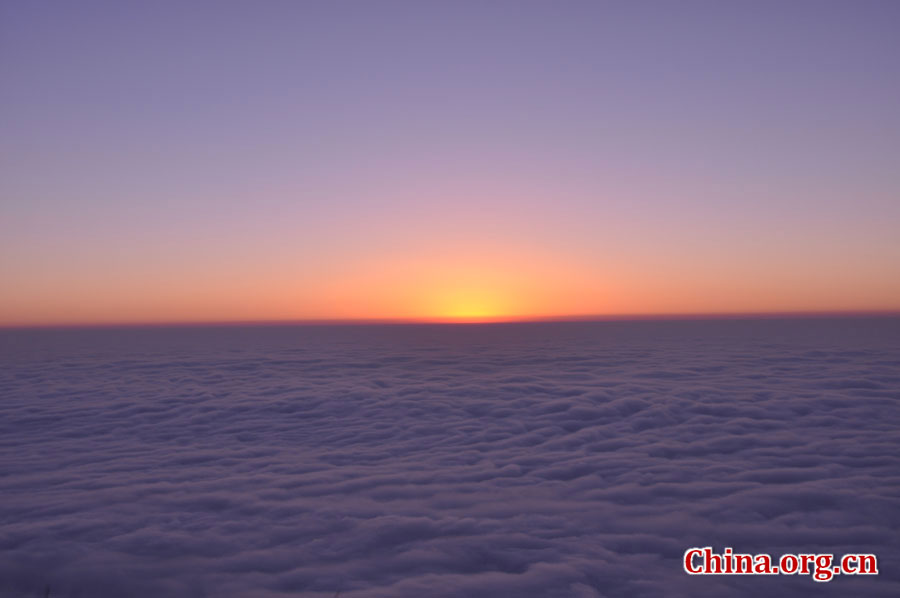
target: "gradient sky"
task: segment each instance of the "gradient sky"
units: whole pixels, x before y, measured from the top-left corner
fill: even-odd
[[[0,22],[0,325],[64,323],[376,318],[477,318],[577,315],[900,310],[900,2],[96,2],[3,2]]]

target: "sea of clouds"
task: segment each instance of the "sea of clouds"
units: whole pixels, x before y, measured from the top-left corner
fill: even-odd
[[[566,323],[528,325],[196,328],[0,332],[0,595],[67,597],[430,597],[900,596],[900,321],[893,319]],[[864,552],[878,555],[881,574],[814,582],[810,576],[687,576],[682,567],[683,552],[692,546],[732,547],[739,552]]]

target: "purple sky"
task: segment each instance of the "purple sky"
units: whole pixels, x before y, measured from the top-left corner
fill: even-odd
[[[900,68],[900,4],[893,2],[102,2],[21,2],[0,6],[0,273],[7,289],[0,298],[0,324],[70,321],[364,317],[426,317],[743,311],[900,309]]]

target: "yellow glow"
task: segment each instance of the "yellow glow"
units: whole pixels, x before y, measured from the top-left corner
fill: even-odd
[[[578,281],[590,280],[583,270],[558,259],[550,259],[523,250],[513,253],[473,248],[466,252],[434,252],[385,256],[359,262],[332,277],[327,293],[323,294],[322,313],[327,309],[332,317],[364,317],[446,322],[487,322],[525,319],[537,316],[564,314],[573,309],[580,311],[581,304],[565,304],[565,295],[580,297],[595,303],[596,295],[588,289],[579,288]],[[335,314],[335,306],[346,309]]]
[[[461,288],[443,292],[443,296],[439,297],[432,312],[432,317],[457,321],[482,321],[500,319],[512,316],[509,299],[504,300],[496,290],[492,290],[483,288]]]

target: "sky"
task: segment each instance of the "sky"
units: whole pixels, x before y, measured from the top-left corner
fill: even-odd
[[[586,316],[900,310],[900,4],[893,2],[277,2],[3,2],[0,21],[0,325],[342,319],[472,320]]]

